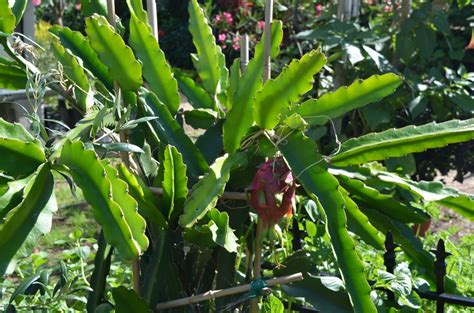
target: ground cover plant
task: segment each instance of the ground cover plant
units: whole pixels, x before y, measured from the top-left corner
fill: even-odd
[[[262,311],[281,312],[297,300],[324,310],[374,312],[391,308],[423,310],[413,288],[432,288],[434,279],[433,257],[410,226],[430,220],[429,206],[443,205],[472,220],[473,197],[437,182],[413,181],[406,175],[388,170],[383,160],[470,140],[474,137],[474,119],[456,120],[380,131],[340,142],[336,134],[329,143],[321,140],[321,130],[333,127],[333,121],[348,112],[382,100],[400,86],[403,77],[392,73],[371,76],[315,98],[299,101],[313,89],[313,79],[328,62],[322,50],[313,50],[291,62],[274,79],[261,80],[268,69],[265,55],[277,59],[283,34],[281,21],[274,21],[265,34],[272,45],[264,47],[265,37],[260,40],[247,67],[235,60],[230,68],[214,38],[203,8],[194,0],[189,2],[189,28],[197,52],[192,57],[198,80],[170,67],[153,33],[140,1],[127,1],[131,18],[127,35],[105,7],[92,5],[84,35],[61,26],[50,29],[56,37],[53,49],[60,66],[58,71],[43,73],[13,43],[15,22],[20,19],[25,2],[18,1],[0,8],[2,44],[11,59],[2,58],[1,87],[12,88],[35,87],[34,105],[39,104],[46,85],[57,91],[85,116],[75,127],[64,133],[48,133],[35,114],[31,114],[32,129],[0,120],[1,178],[0,275],[8,275],[15,271],[15,264],[29,255],[43,233],[49,232],[53,215],[57,210],[55,183],[61,175],[73,191],[80,189],[100,229],[93,267],[86,269],[89,245],[81,243],[81,233],[71,233],[72,252],[65,260],[76,260],[72,279],[61,264],[55,271],[57,287],[49,288],[51,270],[37,272],[10,296],[6,310],[23,310],[25,296],[47,294],[59,304],[78,310],[151,311],[160,303],[216,289],[226,288],[267,277],[304,272],[304,281],[282,286],[264,300],[257,297],[224,298],[169,310],[175,312],[237,310],[256,310],[259,299]],[[403,261],[394,273],[406,283],[400,289],[380,267],[383,238],[389,230],[403,251]],[[375,289],[392,288],[398,299],[390,304]],[[33,308],[48,310],[54,301],[35,301]],[[456,293],[456,281],[448,280],[446,289]],[[191,107],[179,108],[183,94]],[[376,279],[375,285],[369,286],[368,277]],[[117,273],[117,266],[130,269]],[[93,272],[88,280],[85,272]]]

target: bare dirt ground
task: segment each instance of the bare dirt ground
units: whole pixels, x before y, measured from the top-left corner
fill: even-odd
[[[441,212],[439,217],[433,220],[431,227],[431,231],[435,232],[438,230],[445,230],[452,227],[456,227],[459,231],[451,239],[455,240],[461,238],[466,235],[474,233],[474,222],[473,222],[451,210],[446,208],[442,208]],[[455,188],[465,193],[474,194],[474,175],[472,174],[464,179],[463,183],[461,183],[454,181],[455,173],[453,172],[445,176],[440,176],[436,179],[442,181],[448,186]]]

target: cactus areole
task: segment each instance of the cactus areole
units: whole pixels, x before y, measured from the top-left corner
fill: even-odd
[[[291,216],[295,199],[296,184],[292,173],[281,156],[276,158],[269,160],[259,166],[251,185],[250,192],[250,206],[255,209],[265,228],[270,227],[277,223],[283,216]]]

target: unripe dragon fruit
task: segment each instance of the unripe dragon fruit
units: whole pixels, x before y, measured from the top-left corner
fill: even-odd
[[[260,165],[253,179],[250,190],[250,206],[254,208],[264,224],[265,228],[275,225],[283,216],[292,216],[293,204],[295,200],[295,196],[296,184],[292,173],[284,161],[282,157],[277,157]]]

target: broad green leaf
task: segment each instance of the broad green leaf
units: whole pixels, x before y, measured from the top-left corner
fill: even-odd
[[[152,128],[162,143],[175,146],[182,155],[183,159],[191,174],[197,177],[208,171],[208,166],[200,151],[196,148],[190,139],[185,133],[176,120],[171,114],[165,105],[151,92],[143,92],[140,98],[140,101],[143,106],[144,112],[146,116],[156,116],[160,118],[147,122]]]
[[[146,268],[146,275],[144,275],[143,286],[141,293],[144,299],[151,305],[153,292],[157,284],[160,286],[162,281],[157,281],[157,278],[160,278],[159,272],[164,252],[165,240],[169,239],[167,231],[163,230],[159,230],[154,238],[157,238],[153,247],[153,252]]]
[[[177,80],[180,91],[186,96],[186,98],[193,107],[197,109],[199,108],[208,109],[215,109],[215,105],[214,102],[206,91],[201,87],[195,83],[193,79],[178,71],[174,71]]]
[[[218,120],[215,124],[208,128],[196,141],[196,146],[202,153],[208,163],[208,164],[212,164],[219,155],[221,155],[224,148],[223,146],[222,131],[223,120]]]
[[[28,3],[28,1],[26,0],[14,0],[13,3],[12,7],[11,5],[11,10],[15,17],[16,25],[20,22],[22,18]]]
[[[362,136],[358,138],[350,139],[343,143],[339,153],[332,158],[331,163],[337,166],[344,166],[364,163],[377,160],[383,160],[392,157],[402,156],[414,152],[421,152],[431,148],[436,148],[443,147],[449,144],[454,143],[472,140],[474,137],[474,118],[466,120],[453,120],[437,124],[435,123],[426,124],[421,126],[408,126],[403,128],[387,130],[379,133],[373,133]]]
[[[109,89],[113,89],[113,82],[106,65],[100,61],[96,53],[92,48],[88,39],[78,31],[73,31],[67,27],[53,26],[50,30],[50,32],[57,36],[65,49],[69,49],[75,56],[81,59],[84,67],[88,70]]]
[[[144,224],[132,225],[126,218],[125,213],[117,202],[115,202],[110,178],[99,160],[93,151],[86,150],[82,142],[78,142],[72,143],[68,141],[63,146],[59,162],[64,165],[68,166],[74,180],[82,190],[85,198],[92,207],[94,215],[98,222],[102,225],[105,237],[108,243],[115,247],[123,258],[129,260],[136,259],[146,248],[139,245],[144,239],[137,240],[131,235],[137,233],[137,231],[132,232],[131,229],[137,227],[141,228]],[[117,199],[125,195],[116,195]],[[114,182],[120,180],[115,177]]]
[[[12,139],[0,137],[0,156],[1,154],[0,170],[3,171],[12,176],[21,176],[30,174],[42,163],[46,160],[43,151],[36,144],[16,139]]]
[[[471,195],[461,194],[455,197],[448,197],[436,202],[441,205],[452,209],[458,213],[470,219],[470,220],[474,220],[474,197]]]
[[[0,248],[2,252],[0,255],[0,276],[3,276],[10,262],[14,257],[25,242],[30,234],[39,218],[42,211],[53,196],[54,180],[48,164],[44,164],[37,170],[36,174],[30,181],[25,190],[25,197],[19,206],[10,212],[5,221],[0,227]],[[45,229],[49,225],[43,225]]]
[[[167,62],[164,54],[160,47],[156,38],[155,39],[150,28],[147,24],[139,20],[138,16],[132,15],[130,21],[130,44],[139,59],[143,65],[143,73],[144,77],[148,83],[149,89],[154,92],[161,102],[167,106],[171,114],[175,115],[180,104],[180,98],[178,92],[178,86],[177,82],[174,78],[171,68]]]
[[[345,208],[347,219],[347,229],[357,235],[368,244],[379,250],[384,250],[384,243],[383,239],[379,236],[379,232],[370,222],[366,216],[362,213],[357,205],[349,196],[346,190],[341,187],[340,186],[339,190],[344,199],[345,203]]]
[[[212,126],[216,122],[217,118],[217,112],[207,109],[196,109],[192,110],[188,110],[183,112],[185,118],[186,124],[196,129],[206,129]]]
[[[41,145],[41,142],[33,137],[23,126],[22,124],[18,123],[10,123],[6,121],[2,118],[0,118],[0,138],[17,139],[25,142],[34,143],[39,146]]]
[[[260,311],[262,313],[284,313],[285,309],[283,304],[279,299],[279,298],[274,295],[271,294],[270,296],[266,297],[263,301],[262,307]]]
[[[370,296],[370,288],[364,274],[364,269],[362,263],[355,250],[355,246],[346,228],[347,221],[344,209],[345,203],[344,199],[339,190],[339,185],[337,179],[332,176],[327,170],[327,165],[322,157],[317,150],[316,144],[306,137],[300,132],[293,132],[288,135],[285,144],[281,144],[279,147],[284,157],[295,176],[305,189],[309,196],[320,203],[326,216],[326,230],[330,238],[333,251],[338,264],[340,273],[345,284],[348,292],[355,312],[377,312],[375,306],[372,302]]]
[[[25,89],[27,82],[27,78],[25,70],[23,68],[19,67],[17,63],[4,58],[0,58],[0,88],[3,88],[12,90],[16,90]]]
[[[104,237],[103,231],[101,231],[98,240],[98,247],[96,255],[94,261],[94,270],[91,276],[90,281],[90,285],[93,290],[89,294],[87,301],[87,307],[86,305],[87,312],[96,312],[96,308],[102,303],[106,302],[106,295],[107,277],[110,271],[111,261],[112,256],[113,252],[113,248],[107,243]]]
[[[408,179],[405,179],[395,174],[389,172],[377,171],[376,174],[378,179],[395,184],[400,187],[406,189],[422,198],[424,201],[434,202],[452,209],[458,213],[472,220],[474,219],[474,197],[469,194],[465,194],[453,188],[445,187],[441,182],[435,181],[425,181],[415,182]]]
[[[223,125],[223,136],[225,150],[230,153],[236,151],[240,146],[240,142],[254,122],[252,110],[255,100],[255,96],[257,92],[262,86],[262,82],[261,78],[263,73],[264,57],[263,49],[264,37],[257,45],[254,58],[250,61],[244,74],[237,84],[234,96],[231,98],[232,102],[231,108]],[[279,52],[279,47],[283,37],[282,24],[279,20],[272,23],[272,45],[271,54],[274,58]]]
[[[350,193],[353,198],[360,199],[366,203],[392,218],[405,223],[422,223],[428,220],[430,216],[421,210],[408,206],[401,202],[394,199],[392,195],[382,194],[376,189],[366,185],[361,180],[351,179],[343,175],[337,177],[343,187]]]
[[[94,14],[98,14],[107,17],[107,1],[105,0],[80,0],[81,4],[81,12],[87,17],[91,16]]]
[[[7,191],[0,195],[0,222],[8,212],[19,204],[23,199],[23,191],[29,181],[31,177],[29,177],[19,180],[11,181],[7,183]]]
[[[112,190],[112,198],[120,207],[123,214],[123,217],[129,226],[132,235],[132,239],[135,243],[141,253],[145,252],[148,247],[149,242],[147,236],[145,235],[146,225],[145,221],[142,216],[138,212],[138,203],[129,193],[129,186],[124,180],[120,179],[118,171],[112,165],[108,164],[104,161],[102,165],[105,169],[107,177],[111,184]]]
[[[52,46],[56,57],[62,65],[65,74],[68,78],[74,85],[74,93],[77,103],[83,112],[87,112],[93,105],[94,100],[92,94],[88,80],[83,67],[76,58],[69,50],[65,50],[63,46],[56,42],[54,42]]]
[[[128,313],[132,312],[139,313],[149,313],[153,311],[148,307],[145,301],[136,294],[135,291],[126,288],[122,286],[112,289],[112,294],[115,301],[115,312],[120,313]]]
[[[235,168],[245,165],[246,161],[246,155],[240,152],[232,154],[227,154],[217,159],[211,167],[209,173],[204,176],[199,182],[195,184],[190,196],[187,199],[184,205],[184,212],[181,216],[179,222],[184,227],[190,227],[205,215],[210,210],[214,208],[220,195],[224,192],[225,186],[230,177],[230,171]]]
[[[215,39],[204,12],[197,0],[191,0],[188,7],[189,19],[189,30],[192,35],[194,44],[198,53],[193,56],[192,60],[206,90],[213,95],[221,94],[225,90],[228,72],[227,68],[225,66],[225,58],[220,47],[216,44]]]
[[[167,145],[164,150],[164,157],[162,165],[163,167],[163,180],[162,184],[163,190],[163,207],[166,211],[168,220],[173,220],[179,216],[182,212],[183,206],[188,194],[187,184],[186,165],[183,164],[182,156],[174,146]]]
[[[15,15],[14,14],[9,6],[9,4],[7,0],[3,0],[1,1],[0,2],[0,32],[2,32],[6,34],[11,34],[14,30],[16,23]]]
[[[148,17],[147,12],[143,9],[143,5],[141,0],[126,0],[128,8],[129,8],[131,15],[137,18],[148,27],[150,27],[148,24]]]
[[[229,71],[229,82],[227,92],[228,98],[228,102],[226,107],[228,111],[231,110],[238,84],[242,76],[241,69],[241,64],[239,59],[235,59]]]
[[[238,239],[229,225],[229,216],[227,212],[221,212],[214,208],[207,214],[213,223],[210,227],[209,227],[212,233],[212,238],[215,243],[221,246],[231,253],[236,252],[239,246],[238,243]]]
[[[123,90],[128,91],[136,91],[143,84],[142,75],[142,70],[140,65],[135,58],[131,49],[125,43],[121,37],[116,33],[111,25],[107,21],[105,17],[94,14],[92,17],[86,19],[86,32],[90,40],[91,47],[95,50],[99,58],[108,68],[110,74]]]
[[[117,167],[120,177],[123,180],[127,183],[129,189],[128,190],[131,196],[137,201],[138,205],[138,211],[141,215],[145,217],[151,222],[162,227],[166,227],[166,222],[165,218],[161,212],[156,205],[155,202],[156,201],[154,196],[150,189],[144,185],[140,178],[135,176],[128,170],[124,164],[119,164]]]
[[[378,101],[394,92],[398,86],[402,83],[402,79],[398,76],[391,73],[381,75],[374,75],[365,80],[360,80],[356,81],[348,87],[344,86],[331,93],[327,93],[317,99],[311,99],[306,101],[300,106],[293,109],[310,122],[312,117],[319,117],[336,118],[341,116],[345,113],[357,108],[362,107],[370,103]]]
[[[280,122],[280,116],[286,113],[292,103],[298,100],[303,95],[313,88],[313,76],[317,74],[326,62],[325,56],[317,50],[313,50],[306,54],[299,60],[293,60],[275,79],[271,79],[266,82],[261,91],[257,92],[255,103],[253,110],[254,117],[256,124],[265,129],[272,129]]]

